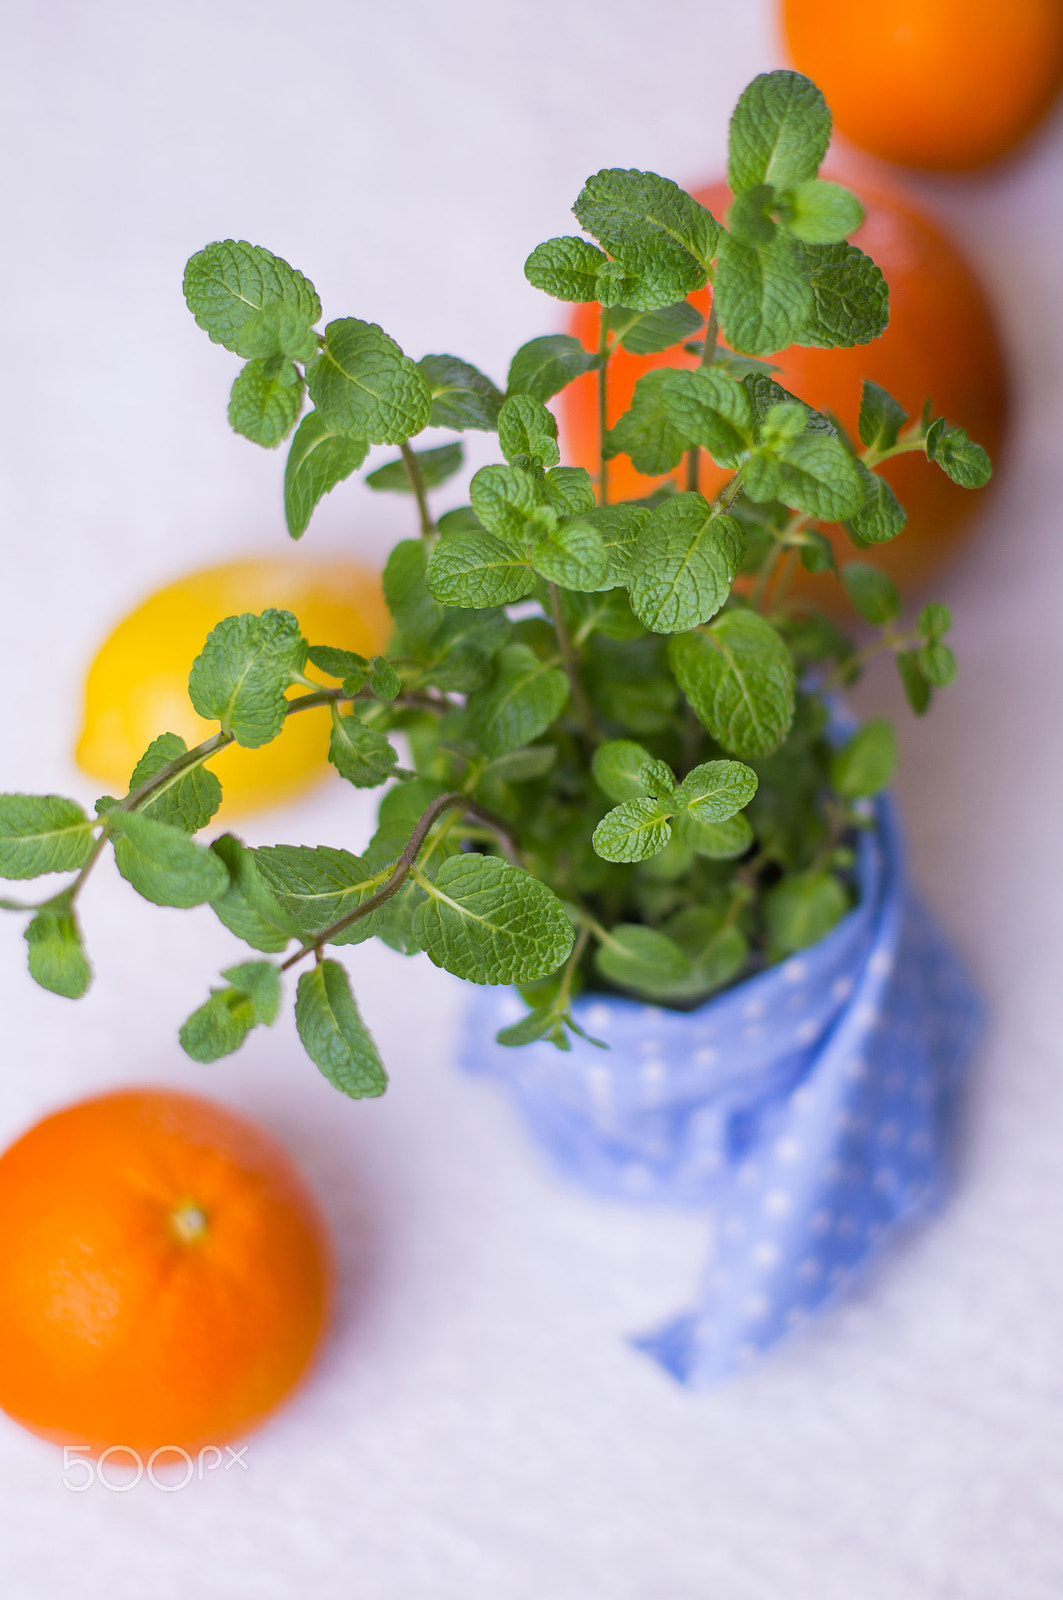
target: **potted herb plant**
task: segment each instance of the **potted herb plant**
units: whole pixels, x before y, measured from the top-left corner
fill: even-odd
[[[529,281],[554,298],[604,307],[596,351],[563,334],[535,338],[515,353],[505,389],[450,354],[411,359],[377,324],[347,316],[326,324],[311,281],[268,250],[235,240],[211,244],[188,261],[183,288],[191,311],[212,340],[243,358],[228,408],[232,428],[269,448],[293,433],[283,485],[288,532],[300,539],[319,500],[361,466],[372,444],[399,447],[366,481],[411,496],[418,531],[391,552],[383,582],[396,633],[389,654],[368,661],[334,641],[303,638],[295,616],[277,610],[225,619],[191,667],[190,699],[219,731],[192,751],[165,729],[141,757],[124,796],[100,798],[94,816],[57,795],[0,798],[0,872],[11,879],[70,871],[67,887],[29,910],[29,971],[46,989],[77,998],[91,981],[78,924],[78,898],[104,851],[141,896],[165,906],[208,904],[254,955],[233,965],[179,1034],[193,1060],[214,1061],[276,1018],[288,972],[294,973],[297,1032],[315,1065],[348,1096],[380,1095],[387,1077],[336,951],[374,936],[481,986],[516,986],[522,1006],[473,1052],[515,1086],[538,1130],[574,1172],[607,1191],[692,1200],[724,1194],[724,1274],[701,1308],[651,1343],[679,1374],[713,1376],[818,1303],[895,1219],[932,1194],[945,1079],[963,1051],[972,1008],[948,952],[903,896],[895,828],[881,796],[896,760],[888,721],[849,726],[837,698],[875,651],[892,652],[909,705],[920,715],[955,673],[946,608],[930,604],[904,624],[901,597],[867,552],[901,534],[906,516],[876,468],[901,452],[919,451],[970,488],[990,475],[986,452],[929,408],[913,420],[881,389],[865,384],[857,441],[777,384],[766,356],[794,342],[827,347],[873,341],[888,323],[888,289],[873,261],[845,241],[863,216],[853,194],[816,176],[832,132],[824,97],[800,74],[778,71],[753,80],[732,117],[728,176],[735,202],[722,220],[657,174],[607,169],[589,179],[573,208],[583,233],[540,243],[524,265]],[[226,745],[264,746],[293,714],[331,706],[330,762],[351,785],[383,789],[377,831],[361,850],[283,844],[251,850],[230,834],[196,844],[221,800],[209,760]],[[599,479],[562,463],[549,401],[577,376],[595,371],[604,419],[611,356],[619,345],[639,353],[695,349],[700,364],[650,370],[604,443]],[[462,466],[461,442],[415,448],[425,428],[496,432],[502,461],[474,474],[468,503],[436,516],[432,493]],[[641,471],[666,474],[686,457],[691,488],[613,505],[607,462],[626,451]],[[798,565],[842,586],[854,610],[855,638],[788,590]],[[701,450],[732,474],[712,504],[694,489]],[[882,1149],[904,1142],[905,1158],[871,1159],[893,1094],[907,1096]],[[838,566],[821,523],[847,527],[854,557]],[[822,1195],[849,1183],[849,1222]],[[711,283],[708,324],[687,297]],[[833,1251],[810,1252],[825,1215]]]

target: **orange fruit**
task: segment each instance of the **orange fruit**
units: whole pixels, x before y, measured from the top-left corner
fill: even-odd
[[[879,0],[782,0],[782,22],[793,63],[824,91],[837,130],[856,144],[882,158],[918,168],[957,170],[979,166],[1003,156],[1028,134],[1053,101],[1063,80],[1063,6],[1056,0]]]
[[[781,368],[776,380],[816,408],[834,414],[855,441],[863,377],[882,385],[916,418],[928,396],[949,421],[961,425],[996,458],[1003,438],[1007,407],[1004,364],[993,316],[980,285],[957,248],[905,196],[858,181],[851,183],[866,207],[866,220],[851,240],[877,261],[890,286],[890,322],[885,334],[869,345],[825,350],[795,346],[770,359]],[[907,588],[918,587],[942,567],[956,547],[981,494],[958,487],[919,452],[889,462],[883,471],[908,513],[908,524],[896,540],[876,547],[869,557]],[[596,474],[598,454],[596,374],[578,378],[561,396],[562,433],[568,459]],[[619,349],[610,362],[607,418],[611,426],[627,407],[639,375],[653,367],[665,364],[695,365],[697,359],[677,349],[641,358]],[[647,494],[662,481],[640,476],[625,455],[609,462],[610,496],[616,500]],[[588,303],[575,308],[569,329],[588,347],[596,347],[599,307]],[[711,498],[729,476],[701,452],[698,488]],[[725,183],[692,191],[715,214],[725,219],[731,196]],[[850,559],[854,554],[844,529],[826,528],[839,553]],[[708,290],[690,299],[707,312]],[[685,462],[672,476],[685,487]]]
[[[326,1234],[316,1205],[286,1152],[256,1125],[202,1098],[165,1090],[138,1089],[111,1093],[73,1105],[40,1121],[0,1157],[0,1405],[17,1423],[56,1443],[89,1445],[94,1453],[122,1445],[146,1457],[167,1444],[190,1451],[232,1440],[257,1425],[286,1397],[308,1366],[328,1315],[332,1271]]]
[[[135,764],[155,737],[164,732],[179,733],[191,747],[217,731],[217,725],[197,716],[186,692],[189,672],[211,629],[228,615],[276,607],[294,612],[311,644],[334,644],[370,656],[385,649],[391,628],[379,577],[356,563],[337,559],[313,559],[301,555],[241,560],[199,570],[161,588],[120,621],[96,654],[86,680],[84,721],[75,756],[83,770],[123,794]],[[257,751],[230,746],[209,763],[224,787],[222,815],[229,817],[290,800],[321,779],[328,770],[329,711],[324,707],[290,717],[278,739]]]

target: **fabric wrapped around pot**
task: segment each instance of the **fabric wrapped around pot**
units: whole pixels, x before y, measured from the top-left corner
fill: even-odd
[[[515,1049],[496,1045],[492,1034],[523,1011],[510,990],[477,992],[462,1058],[468,1070],[498,1078],[512,1092],[530,1128],[566,1175],[597,1193],[638,1201],[711,1206],[716,1218],[715,1247],[695,1308],[634,1341],[684,1382],[707,1384],[722,1379],[805,1321],[871,1260],[898,1227],[932,1210],[944,1193],[957,1088],[980,1024],[981,1007],[966,973],[935,924],[906,888],[901,844],[891,804],[880,800],[874,827],[860,838],[858,904],[820,943],[716,995],[695,1011],[677,1012],[612,995],[586,993],[572,1007],[578,1024],[611,1047],[606,1052],[576,1037],[568,1054],[545,1042]]]

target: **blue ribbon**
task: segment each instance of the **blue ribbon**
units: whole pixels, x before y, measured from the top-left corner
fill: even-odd
[[[597,1193],[643,1202],[713,1206],[717,1221],[715,1249],[694,1308],[634,1342],[684,1382],[706,1384],[721,1380],[804,1322],[871,1260],[900,1225],[932,1211],[945,1192],[956,1089],[978,1031],[982,1008],[966,974],[936,925],[906,890],[902,852],[892,806],[876,802],[876,827],[860,837],[858,905],[819,944],[683,1013],[606,995],[583,995],[572,1008],[580,1025],[612,1047],[604,1052],[577,1038],[569,1054],[543,1043],[512,1050],[495,1044],[492,1034],[524,1010],[510,991],[478,990],[462,1052],[465,1067],[505,1083],[537,1139],[567,1176]]]

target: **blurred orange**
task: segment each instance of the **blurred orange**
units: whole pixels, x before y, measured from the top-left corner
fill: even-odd
[[[876,156],[918,168],[966,169],[998,159],[1022,140],[1048,109],[1063,82],[1063,6],[1056,0],[860,0],[782,0],[783,25],[793,63],[823,90],[840,133]]]
[[[928,396],[949,421],[965,427],[995,458],[1003,438],[1007,407],[1004,364],[992,314],[980,285],[957,248],[905,196],[861,181],[851,183],[866,207],[866,220],[851,240],[878,262],[890,286],[890,324],[883,336],[869,345],[825,350],[795,346],[770,359],[781,368],[776,380],[818,409],[830,411],[855,439],[863,377],[887,389],[916,418]],[[983,492],[961,489],[918,452],[889,463],[883,472],[908,512],[908,524],[896,540],[875,548],[873,559],[905,587],[919,587],[950,558]],[[593,372],[575,381],[561,396],[562,435],[567,459],[595,474],[598,461],[597,380]],[[608,422],[611,426],[629,405],[637,378],[651,368],[666,364],[695,365],[698,359],[677,349],[639,358],[618,348],[609,366]],[[647,494],[661,482],[638,474],[625,455],[609,462],[609,497],[618,500]],[[585,303],[574,308],[569,330],[589,348],[597,347],[599,306]],[[725,219],[731,195],[723,181],[691,192],[716,215]],[[698,488],[711,498],[730,476],[701,452]],[[844,529],[827,528],[839,551],[853,553]],[[708,290],[690,299],[706,312]],[[685,463],[671,476],[685,487]]]
[[[128,614],[110,634],[91,665],[86,681],[84,722],[76,754],[81,768],[123,794],[133,768],[152,740],[165,731],[177,733],[192,747],[218,730],[195,713],[187,694],[188,672],[212,628],[225,616],[275,607],[293,611],[310,643],[338,645],[368,656],[384,650],[391,630],[379,576],[353,562],[300,556],[246,559],[199,570],[161,588]],[[322,707],[290,717],[278,739],[256,751],[231,746],[209,763],[223,785],[222,816],[230,817],[287,801],[318,782],[328,770],[329,711]]]

